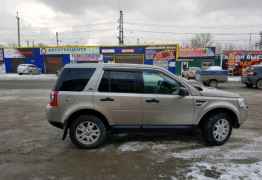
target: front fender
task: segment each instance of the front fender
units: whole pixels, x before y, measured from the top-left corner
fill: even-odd
[[[233,104],[232,103],[223,101],[224,102],[213,102],[209,104],[208,104],[201,110],[200,111],[197,115],[196,113],[196,124],[200,124],[199,123],[204,116],[205,115],[209,112],[213,110],[220,109],[226,109],[231,111],[236,115],[238,123],[240,119],[240,112],[237,107]]]

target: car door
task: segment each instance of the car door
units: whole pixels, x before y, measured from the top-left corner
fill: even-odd
[[[193,100],[192,96],[179,96],[179,90],[181,86],[183,86],[180,82],[174,79],[162,72],[154,70],[144,70],[143,73],[144,94],[143,101],[143,126],[150,125],[188,125],[192,124],[193,120]]]
[[[137,71],[125,70],[105,70],[99,85],[98,90],[95,94],[95,105],[98,110],[106,116],[109,120],[111,125],[137,126],[138,128],[141,124],[142,120],[142,97],[141,90],[142,86],[141,81],[141,72]]]

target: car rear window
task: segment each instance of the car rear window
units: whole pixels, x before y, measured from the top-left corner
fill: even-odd
[[[56,84],[55,89],[57,91],[82,91],[85,87],[89,81],[93,74],[95,70],[95,68],[67,68],[63,69],[60,75]]]

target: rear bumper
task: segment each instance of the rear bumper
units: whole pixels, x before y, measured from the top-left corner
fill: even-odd
[[[51,106],[49,105],[47,105],[46,110],[46,116],[48,121],[52,126],[62,129],[64,128],[64,123],[61,122],[60,116],[59,109]]]

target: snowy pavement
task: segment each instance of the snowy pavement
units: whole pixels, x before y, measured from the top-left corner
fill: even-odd
[[[57,79],[57,76],[54,74],[48,74],[32,75],[26,75],[10,74],[0,74],[0,80],[53,80]]]

